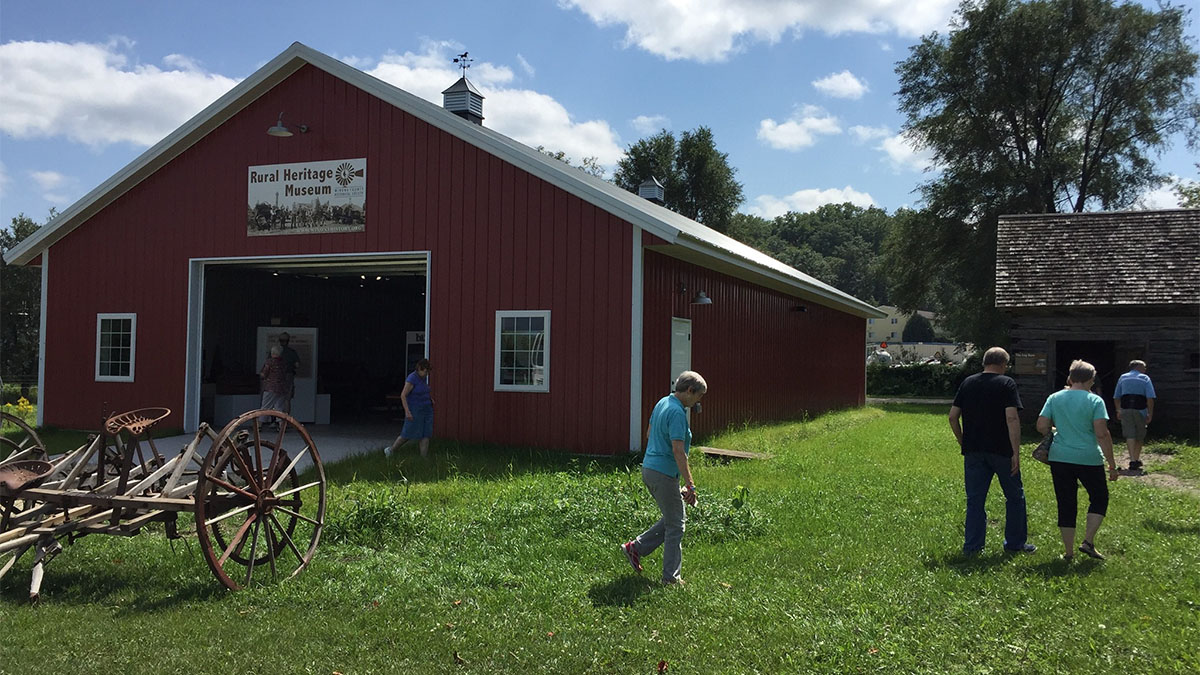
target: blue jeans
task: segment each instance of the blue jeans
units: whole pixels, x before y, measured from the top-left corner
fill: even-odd
[[[1006,499],[1005,536],[1004,547],[1009,550],[1020,550],[1027,542],[1027,521],[1026,502],[1021,475],[1011,476],[1011,458],[985,452],[971,452],[964,455],[964,480],[967,499],[963,551],[969,553],[980,551],[984,546],[987,519],[985,505],[993,474],[998,478]]]

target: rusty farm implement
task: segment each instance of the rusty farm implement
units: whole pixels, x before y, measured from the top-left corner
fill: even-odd
[[[35,431],[7,414],[3,420],[19,429],[0,442],[0,579],[27,553],[32,554],[30,600],[38,599],[45,566],[68,544],[90,534],[133,536],[152,523],[161,523],[168,538],[180,538],[179,513],[192,514],[199,546],[216,579],[233,591],[260,580],[294,576],[308,566],[316,550],[324,522],[326,487],[324,470],[316,448],[305,428],[288,415],[270,409],[246,412],[216,433],[204,423],[185,447],[173,456],[160,453],[148,431],[171,412],[164,408],[148,408],[110,416],[101,431],[73,452],[49,457]]]

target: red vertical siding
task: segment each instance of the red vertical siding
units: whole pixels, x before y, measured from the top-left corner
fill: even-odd
[[[645,421],[655,402],[665,394],[670,377],[670,348],[672,316],[692,320],[692,367],[707,380],[710,390],[703,403],[703,412],[692,419],[693,430],[706,434],[751,420],[760,422],[795,418],[864,403],[865,362],[861,345],[865,319],[765,288],[652,251],[645,252],[644,348],[642,410]],[[704,291],[714,301],[710,306],[689,304],[698,291]],[[808,312],[792,311],[798,304],[808,307]],[[687,295],[680,292],[681,284],[687,286]]]
[[[96,428],[103,412],[162,404],[176,411],[166,424],[181,427],[184,392],[188,258],[427,250],[431,251],[429,349],[436,366],[434,385],[439,407],[436,434],[471,441],[529,444],[586,452],[624,452],[627,444],[627,416],[630,274],[627,257],[613,254],[631,247],[631,227],[568,194],[310,66],[300,70],[51,247],[46,344],[46,422],[65,427]],[[245,217],[247,166],[366,156],[368,173],[367,228],[361,233],[246,237]],[[494,312],[507,309],[551,310],[551,393],[494,392],[493,388]],[[99,312],[135,312],[138,317],[135,383],[94,383],[95,315]],[[281,139],[263,133],[282,109],[293,124],[309,124],[310,132]],[[595,386],[597,371],[602,371],[604,387]]]
[[[306,66],[54,245],[48,261],[45,416],[48,424],[94,429],[105,412],[160,404],[177,411],[167,425],[182,426],[189,258],[414,251],[431,251],[428,339],[439,411],[436,434],[463,440],[535,445],[584,452],[624,452],[628,442],[631,228],[628,223],[312,67]],[[862,319],[648,251],[645,256],[643,408],[646,414],[669,380],[670,319],[675,316],[693,319],[693,366],[708,378],[712,391],[694,425],[702,433],[749,419],[783,419],[863,402]],[[247,166],[365,156],[368,161],[367,228],[361,233],[247,237],[245,220]],[[496,310],[551,310],[550,393],[493,392],[494,336]],[[96,313],[133,312],[139,316],[135,383],[94,383]],[[308,123],[312,131],[281,140],[262,133],[282,109],[294,124]],[[678,292],[680,282],[713,298],[712,306],[693,306]],[[244,298],[212,299],[208,302],[246,302]],[[798,303],[808,305],[808,313],[791,312]],[[666,243],[645,234],[647,245]]]

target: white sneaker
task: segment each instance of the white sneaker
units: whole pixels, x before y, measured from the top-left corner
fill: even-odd
[[[384,448],[384,455],[389,458],[393,455],[392,446],[388,446]]]

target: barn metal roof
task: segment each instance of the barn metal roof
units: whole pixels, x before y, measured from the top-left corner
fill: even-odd
[[[378,79],[296,41],[290,47],[64,211],[4,256],[8,263],[22,265],[34,261],[40,253],[207,135],[248,105],[308,63],[538,177],[677,246],[664,252],[729,274],[819,302],[862,317],[883,317],[883,313],[873,306],[734,239],[553,158],[486,127],[469,123],[443,108]]]
[[[1002,309],[1112,305],[1175,305],[1200,303],[1200,209],[1000,216],[998,228],[996,275],[996,306]]]

